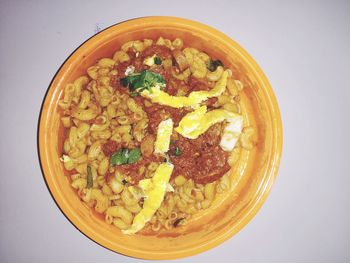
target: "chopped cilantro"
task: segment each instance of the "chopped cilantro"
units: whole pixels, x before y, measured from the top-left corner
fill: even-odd
[[[147,70],[142,71],[142,72],[129,75],[124,78],[123,77],[120,81],[123,86],[128,87],[130,92],[137,91],[135,92],[140,92],[146,89],[149,90],[153,87],[158,85],[159,87],[164,88],[166,84],[164,79],[160,74]]]
[[[141,155],[141,152],[139,148],[135,148],[130,150],[125,148],[123,148],[114,153],[111,157],[111,165],[113,166],[127,164],[131,164],[136,162],[140,159]]]
[[[174,155],[176,156],[180,156],[182,153],[181,149],[178,147],[176,147],[174,151]]]
[[[137,162],[141,156],[141,152],[139,148],[135,148],[129,151],[128,161],[128,164],[131,164]]]

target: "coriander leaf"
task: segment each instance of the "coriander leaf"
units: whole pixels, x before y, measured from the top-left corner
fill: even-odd
[[[129,80],[126,76],[125,78],[121,78],[120,80],[120,84],[125,87],[127,87],[129,84]]]
[[[174,155],[176,156],[180,156],[182,153],[181,149],[178,147],[176,147],[174,151]]]
[[[125,87],[129,86],[129,88],[133,86],[138,80],[141,74],[139,73],[134,73],[129,75],[124,78],[120,79],[121,84]]]
[[[120,149],[111,156],[111,164],[112,166],[125,164],[127,163],[128,155],[128,149]]]
[[[141,152],[139,148],[135,148],[131,150],[130,149],[128,160],[128,164],[131,164],[136,162],[140,159],[141,155]]]
[[[90,188],[94,187],[93,186],[93,178],[91,168],[88,164],[87,169],[87,186],[85,187]]]
[[[136,162],[140,159],[141,155],[141,152],[139,148],[135,148],[130,150],[126,148],[122,149],[121,149],[114,153],[111,157],[111,165],[114,166],[118,165],[131,164]]]
[[[162,63],[162,61],[160,57],[156,56],[154,59],[154,63],[157,65],[161,65]]]
[[[132,74],[122,79],[121,80],[121,84],[124,86],[128,86],[129,90],[132,91],[137,91],[139,92],[146,89],[150,90],[152,87],[156,86],[165,87],[165,81],[163,77],[160,74],[156,73],[146,70],[145,70],[140,73],[138,73]]]
[[[122,153],[122,154],[127,160],[129,157],[129,149],[125,148],[123,148]]]

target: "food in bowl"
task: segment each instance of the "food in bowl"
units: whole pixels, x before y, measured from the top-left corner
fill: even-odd
[[[240,93],[245,86],[235,78],[235,72],[214,57],[210,57],[204,50],[199,50],[178,38],[170,40],[160,37],[156,39],[140,39],[127,42],[109,58],[102,58],[88,68],[86,73],[65,87],[63,95],[59,103],[62,115],[61,122],[65,130],[62,145],[62,161],[71,184],[83,202],[96,212],[104,217],[106,223],[114,225],[125,234],[156,233],[165,229],[179,228],[191,222],[191,216],[210,207],[215,198],[220,198],[220,194],[229,188],[235,174],[230,172],[240,158],[242,151],[250,151],[254,146],[254,129],[250,126],[245,126],[241,111]]]
[[[185,19],[172,17],[144,17],[119,23],[102,31],[85,42],[70,55],[60,68],[52,81],[43,101],[38,129],[38,147],[41,166],[45,181],[56,203],[70,222],[85,235],[104,247],[125,255],[146,259],[172,259],[194,255],[214,247],[229,239],[246,225],[254,216],[262,206],[270,191],[277,174],[282,148],[282,128],[278,105],[269,81],[251,56],[233,40],[217,30],[197,22]],[[113,58],[113,54],[125,43],[134,40],[152,39],[156,41],[160,36],[169,39],[182,38],[186,47],[193,47],[200,51],[205,51],[213,60],[220,59],[223,63],[225,69],[232,69],[233,78],[240,81],[245,88],[239,92],[239,113],[243,118],[244,127],[254,127],[254,134],[247,142],[252,141],[252,150],[247,150],[240,146],[239,160],[230,168],[230,184],[228,189],[223,190],[218,187],[209,208],[199,209],[187,219],[187,224],[179,224],[168,229],[162,226],[158,231],[153,231],[150,223],[134,234],[125,234],[114,225],[105,223],[105,213],[97,213],[94,207],[90,208],[78,195],[79,191],[71,187],[71,175],[79,171],[66,171],[60,159],[66,154],[63,150],[64,140],[68,129],[63,127],[61,119],[64,116],[59,101],[64,98],[64,89],[68,83],[73,83],[79,77],[87,74],[87,69],[103,58]],[[238,142],[243,143],[243,132]],[[87,84],[83,84],[83,91]],[[190,108],[190,112],[197,110]],[[215,184],[220,184],[218,179]]]

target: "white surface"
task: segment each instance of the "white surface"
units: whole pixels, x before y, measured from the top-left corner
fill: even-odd
[[[173,15],[197,20],[217,28],[239,42],[256,60],[269,78],[279,101],[283,120],[284,136],[283,156],[278,178],[266,203],[256,217],[235,237],[216,248],[196,256],[175,262],[283,262],[350,262],[350,210],[350,175],[348,167],[349,152],[349,101],[350,25],[350,1],[327,1],[260,1],[254,2],[204,1],[200,4],[188,1],[108,1],[8,1],[0,0],[0,100],[1,131],[0,232],[0,262],[138,262],[138,260],[122,256],[103,248],[81,234],[63,215],[57,207],[48,192],[39,167],[36,145],[37,122],[41,103],[46,90],[57,69],[70,53],[81,43],[95,33],[96,28],[103,28],[130,18],[151,15]]]

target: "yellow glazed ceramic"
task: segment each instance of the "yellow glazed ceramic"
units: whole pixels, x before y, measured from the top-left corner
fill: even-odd
[[[267,79],[257,64],[238,44],[222,33],[208,26],[189,20],[172,17],[147,17],[127,21],[113,26],[95,35],[80,46],[65,62],[54,77],[43,102],[38,133],[40,162],[45,179],[51,194],[62,211],[71,222],[84,234],[104,247],[129,256],[147,259],[172,259],[193,255],[209,249],[218,245],[231,237],[250,221],[260,208],[266,199],[277,173],[282,149],[282,130],[279,109],[273,92]],[[61,125],[58,104],[64,86],[85,72],[88,67],[95,63],[97,59],[110,56],[124,43],[133,39],[151,38],[156,39],[160,36],[172,39],[179,37],[183,39],[185,44],[205,51],[212,57],[219,58],[245,86],[242,97],[244,122],[255,127],[255,140],[257,144],[253,151],[245,152],[240,160],[239,164],[233,172],[234,182],[231,190],[217,198],[211,207],[195,216],[187,226],[174,229],[169,232],[162,231],[155,235],[123,235],[117,228],[106,223],[81,202],[79,198],[70,185],[61,162],[63,129]]]

